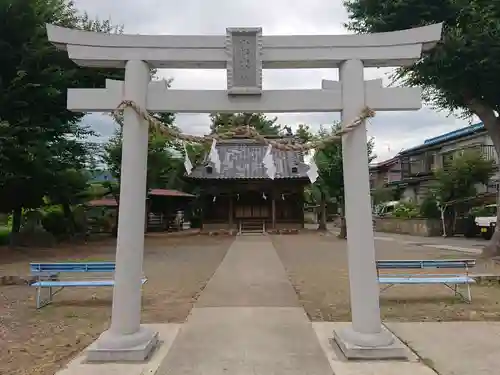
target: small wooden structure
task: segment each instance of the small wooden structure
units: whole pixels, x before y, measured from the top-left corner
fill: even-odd
[[[166,231],[170,229],[176,213],[179,210],[185,210],[195,197],[194,195],[176,190],[164,189],[150,189],[146,199],[146,214],[145,221],[146,231]],[[87,207],[100,207],[112,210],[118,210],[118,204],[114,197],[103,197],[103,198],[87,202]]]
[[[200,186],[201,192],[199,199],[202,209],[202,229],[210,231],[224,229],[241,231],[247,229],[270,231],[280,229],[299,229],[304,227],[304,186],[308,184],[309,180],[306,174],[309,168],[304,162],[303,152],[272,150],[276,169],[276,176],[274,180],[269,178],[262,163],[267,146],[252,139],[242,138],[235,138],[227,140],[222,140],[217,143],[217,148],[221,164],[220,174],[214,165],[206,159],[202,164],[197,166],[188,177]]]

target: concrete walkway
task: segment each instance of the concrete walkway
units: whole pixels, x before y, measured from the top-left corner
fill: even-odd
[[[312,326],[299,303],[295,293],[286,276],[285,271],[270,240],[265,237],[238,237],[229,250],[226,256],[193,309],[186,324],[184,324],[168,353],[158,369],[156,375],[238,375],[243,374],[332,375],[332,370]]]

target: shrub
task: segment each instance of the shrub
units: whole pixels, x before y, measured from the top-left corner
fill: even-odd
[[[394,210],[392,214],[393,217],[404,218],[412,218],[419,217],[420,211],[419,213],[419,208],[415,203],[411,202],[400,202],[394,209]]]
[[[45,230],[53,235],[58,238],[64,237],[69,234],[69,230],[70,226],[67,220],[62,211],[53,210],[46,213],[42,219],[42,225]]]
[[[436,219],[441,217],[440,210],[439,210],[436,198],[432,195],[428,195],[422,202],[420,206],[420,215],[423,217]]]

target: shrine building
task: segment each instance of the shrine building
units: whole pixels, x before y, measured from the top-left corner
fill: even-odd
[[[202,211],[202,230],[211,231],[224,229],[228,230],[264,232],[287,229],[300,229],[304,227],[304,187],[310,183],[307,173],[309,167],[304,161],[304,153],[300,151],[281,151],[273,148],[272,153],[276,170],[275,179],[270,179],[262,162],[268,147],[264,144],[253,139],[243,138],[233,138],[219,141],[216,146],[220,161],[220,174],[216,169],[215,165],[206,157],[204,162],[194,168],[191,174],[186,177],[197,183],[201,189],[200,195]],[[279,137],[266,137],[270,139]]]

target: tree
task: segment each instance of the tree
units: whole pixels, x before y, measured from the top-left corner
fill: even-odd
[[[148,189],[153,188],[165,188],[168,186],[172,187],[176,184],[169,183],[172,178],[172,173],[183,168],[183,161],[181,158],[182,154],[178,150],[178,146],[169,138],[159,133],[154,132],[150,132],[149,136],[147,174],[147,183]],[[121,171],[122,143],[122,132],[119,128],[105,146],[104,161],[113,175],[119,180]]]
[[[403,190],[400,186],[384,186],[375,189],[372,193],[373,201],[375,205],[386,202],[391,201],[400,201]]]
[[[480,152],[472,151],[464,151],[463,154],[453,159],[449,167],[436,170],[434,173],[436,180],[433,190],[441,209],[443,222],[446,223],[445,230],[445,234],[452,235],[452,227],[455,217],[455,210],[453,204],[446,203],[472,197],[477,194],[476,185],[481,184],[486,185],[494,172],[494,162],[490,160],[486,160]]]
[[[184,146],[182,142],[172,137],[168,136],[156,131],[149,132],[147,175],[147,185],[148,189],[155,188],[183,189],[187,184],[183,177],[185,173],[184,160]],[[120,127],[105,145],[104,148],[103,160],[115,178],[120,179],[122,150],[122,127]],[[179,129],[174,125],[175,118],[175,114],[169,113],[156,113],[151,115],[161,121],[166,128],[179,133]],[[186,147],[191,161],[194,165],[198,162],[202,155],[204,150],[204,145],[187,145]],[[123,119],[117,118],[118,122],[122,124]]]
[[[314,135],[311,130],[309,126],[310,125],[303,124],[299,124],[294,136],[302,143],[306,143],[313,140],[314,139]]]
[[[344,215],[345,210],[343,165],[342,158],[342,144],[340,140],[328,143],[325,147],[317,151],[315,155],[315,161],[318,167],[318,172],[319,176],[317,182],[314,184],[319,192],[320,197],[322,214],[319,229],[326,230],[326,203],[333,200],[337,203],[339,203],[342,210],[341,218],[342,222],[341,229],[341,234],[338,236],[345,239],[347,234],[346,229]],[[338,132],[341,127],[341,123],[336,123],[329,129],[321,128],[318,134],[318,138],[325,138]],[[368,144],[368,158],[370,163],[375,157],[373,153],[374,145],[373,139],[369,139]]]
[[[210,126],[211,134],[220,133],[245,125],[249,125],[253,127],[262,135],[279,135],[281,131],[281,127],[276,124],[277,118],[270,119],[261,113],[237,113],[233,114],[229,113],[215,113],[210,115],[211,124]]]
[[[50,23],[65,27],[106,32],[120,32],[108,22],[90,21],[86,15],[79,15],[72,2],[64,0],[5,0],[0,5],[0,67],[0,166],[0,212],[13,213],[13,232],[19,232],[22,210],[26,208],[39,208],[45,195],[66,187],[68,175],[64,170],[70,160],[86,159],[81,152],[85,139],[91,132],[79,124],[83,114],[67,111],[66,106],[66,92],[69,87],[103,87],[106,78],[123,79],[123,71],[80,68],[69,59],[66,51],[58,51],[47,39],[45,24]],[[75,153],[70,158],[67,153]]]
[[[422,59],[411,66],[398,69],[395,78],[410,86],[423,86],[426,101],[438,108],[459,113],[468,118],[472,115],[478,116],[491,136],[496,151],[500,156],[500,93],[494,81],[500,74],[500,0],[443,0],[438,2],[431,0],[411,0],[405,1],[383,0],[345,0],[344,4],[348,11],[350,20],[346,26],[351,30],[362,33],[371,32],[384,32],[412,28],[439,22],[444,22],[442,41],[432,50],[424,54]],[[500,231],[496,230],[486,252],[500,254]],[[497,221],[497,229],[500,225],[500,215]]]

